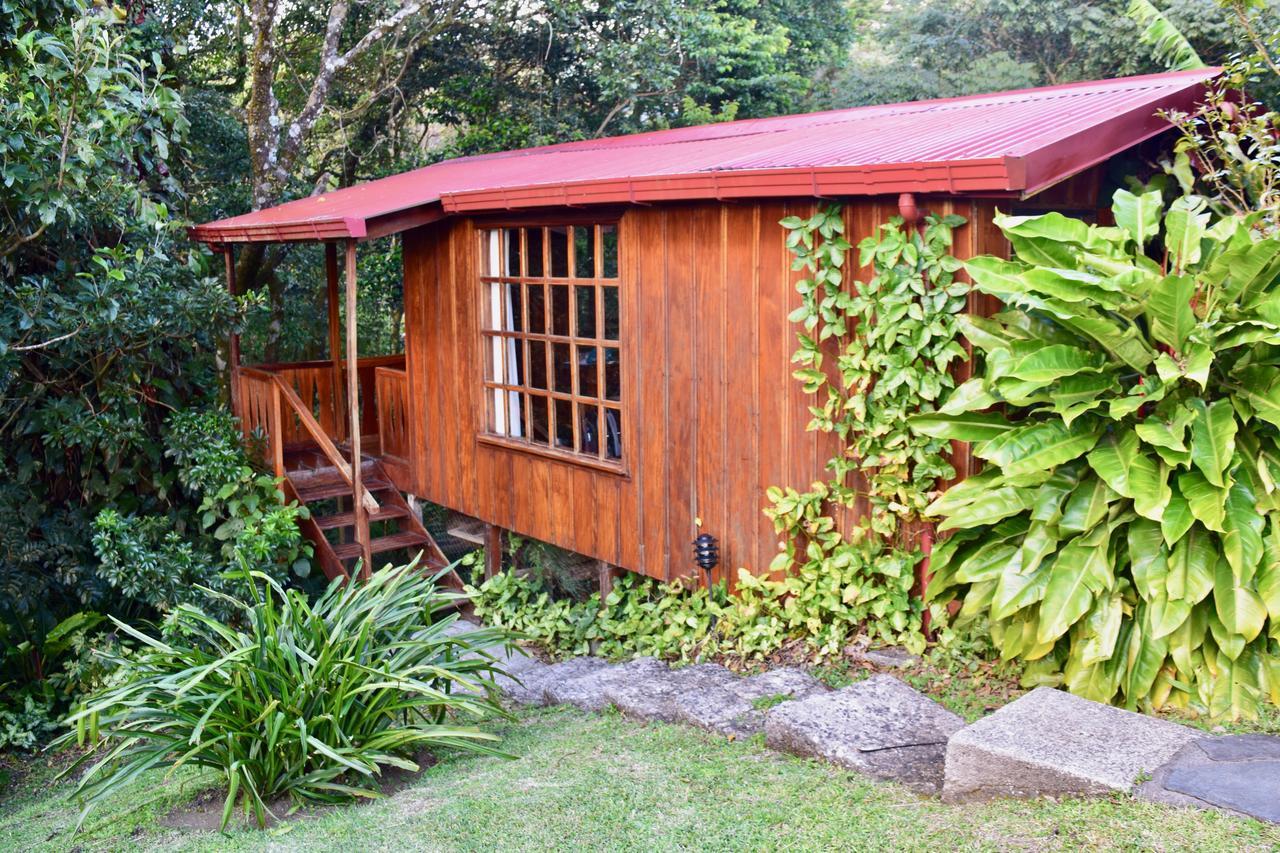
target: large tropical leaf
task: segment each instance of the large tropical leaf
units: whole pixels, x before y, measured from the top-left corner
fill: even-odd
[[[1034,422],[1002,434],[973,448],[974,455],[1000,466],[1007,476],[1048,470],[1085,454],[1097,443],[1102,431],[1098,424],[1079,420],[1069,426],[1058,420]]]
[[[1219,400],[1207,406],[1203,400],[1197,398],[1190,403],[1195,416],[1191,423],[1191,461],[1203,473],[1206,480],[1220,489],[1226,485],[1224,474],[1234,455],[1237,426],[1234,410],[1229,400]]]
[[[1205,210],[1206,202],[1202,197],[1184,196],[1171,204],[1165,217],[1166,247],[1170,253],[1175,272],[1180,273],[1199,261],[1201,256],[1201,242],[1211,215]]]
[[[1212,591],[1218,554],[1211,537],[1203,528],[1193,527],[1173,548],[1169,560],[1169,572],[1166,579],[1167,596],[1172,600],[1187,600],[1194,604],[1200,602]]]
[[[1189,275],[1169,275],[1157,282],[1150,291],[1147,304],[1152,334],[1156,339],[1170,346],[1176,351],[1181,351],[1195,324],[1195,317],[1190,304],[1196,290],[1196,279]]]
[[[1076,536],[1062,549],[1053,565],[1040,609],[1040,620],[1037,632],[1037,642],[1044,643],[1058,639],[1090,609],[1095,595],[1108,588],[1113,581],[1112,568],[1108,556],[1110,527],[1101,523],[1087,533]]]
[[[1267,608],[1256,591],[1239,583],[1230,565],[1225,559],[1220,559],[1215,567],[1213,590],[1216,613],[1224,628],[1230,632],[1244,637],[1246,643],[1252,641],[1261,633],[1267,618]]]
[[[940,412],[918,414],[910,417],[908,422],[912,429],[919,433],[937,438],[974,442],[996,439],[1012,430],[1018,429],[1018,425],[1011,423],[998,413],[965,412],[958,414],[944,414]]]
[[[1112,210],[1117,226],[1123,228],[1136,243],[1141,247],[1158,235],[1163,207],[1161,191],[1155,190],[1136,195],[1124,189],[1118,189],[1113,196]]]
[[[1139,452],[1139,443],[1135,432],[1131,429],[1104,437],[1087,456],[1090,466],[1111,488],[1121,495],[1133,499],[1135,511],[1146,518],[1161,521],[1163,511],[1171,497],[1167,466]]]
[[[1130,0],[1126,13],[1143,28],[1140,38],[1142,42],[1152,47],[1159,58],[1172,70],[1186,70],[1204,67],[1204,63],[1187,38],[1150,0]]]

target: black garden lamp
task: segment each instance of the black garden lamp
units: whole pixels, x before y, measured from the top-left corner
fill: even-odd
[[[717,539],[710,534],[702,533],[693,542],[695,563],[703,569],[710,572],[719,564],[719,551]]]

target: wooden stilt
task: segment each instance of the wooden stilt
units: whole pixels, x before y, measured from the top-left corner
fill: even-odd
[[[339,440],[346,429],[346,418],[340,409],[344,395],[343,388],[342,333],[340,314],[340,303],[338,251],[337,243],[327,242],[325,246],[325,264],[327,293],[328,346],[332,369],[331,377],[333,398],[339,409],[336,413],[335,421]]]
[[[596,560],[597,578],[602,609],[605,601],[613,589],[615,581],[620,576],[621,570],[604,560]]]
[[[241,359],[239,334],[233,330],[229,336],[228,349],[229,383],[229,397],[233,414],[240,416],[240,382],[238,373]],[[233,247],[226,245],[223,250],[228,291],[233,296],[237,295],[237,290]]]
[[[367,579],[371,576],[372,560],[368,514],[362,498],[363,491],[358,370],[356,241],[347,239],[345,246],[346,302],[346,401],[349,417],[353,505],[355,516],[355,535],[362,552],[361,579]]]
[[[486,525],[485,532],[485,567],[484,572],[486,580],[494,577],[501,572],[503,552],[503,529],[495,525]]]

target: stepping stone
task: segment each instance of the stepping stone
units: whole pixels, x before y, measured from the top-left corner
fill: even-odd
[[[861,644],[853,644],[845,648],[845,654],[855,662],[869,664],[881,669],[896,668],[908,668],[921,662],[919,657],[900,647],[869,648]]]
[[[539,706],[547,704],[546,693],[547,688],[584,676],[610,666],[603,658],[583,656],[540,667],[531,667],[519,677],[520,684],[512,682],[503,686],[503,691],[513,700],[522,704]]]
[[[625,715],[639,719],[672,722],[677,720],[677,699],[684,694],[695,694],[739,680],[729,669],[717,664],[696,664],[682,669],[658,671],[611,684],[605,691],[604,698]]]
[[[766,745],[776,750],[823,759],[879,779],[898,781],[921,793],[935,794],[941,789],[947,739],[965,725],[961,718],[892,676],[878,675],[840,690],[781,704],[767,712],[765,725]]]
[[[1047,795],[1093,795],[1132,791],[1139,777],[1162,766],[1185,745],[1203,735],[1195,729],[1084,699],[1049,687],[1039,687],[953,736],[947,746],[944,800],[957,801],[1005,796],[1024,797]]]
[[[1141,785],[1136,793],[1139,798],[1168,804],[1216,810],[1280,824],[1280,737],[1256,734],[1247,734],[1198,739],[1187,744],[1167,763],[1153,773],[1152,779]]]
[[[543,695],[547,704],[569,704],[585,711],[601,711],[611,703],[606,697],[606,691],[618,685],[668,672],[667,665],[651,657],[642,657],[617,665],[594,668],[577,676],[544,682]]]
[[[757,700],[785,695],[789,699],[802,699],[812,695],[829,692],[828,687],[802,670],[794,667],[784,667],[750,677],[731,680],[719,685],[712,685],[680,694],[675,700],[675,720],[712,732],[738,738],[748,737],[764,730],[765,711],[754,706]]]

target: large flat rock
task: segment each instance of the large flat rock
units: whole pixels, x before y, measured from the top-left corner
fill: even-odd
[[[792,667],[785,667],[744,678],[733,677],[682,692],[673,700],[675,720],[708,731],[736,738],[748,737],[764,730],[765,711],[756,704],[761,700],[775,698],[802,699],[812,695],[829,692],[829,688],[803,670]]]
[[[596,668],[578,676],[552,680],[544,682],[543,695],[547,704],[568,704],[585,711],[601,711],[611,704],[606,692],[616,686],[665,674],[669,671],[667,665],[653,658],[642,657],[621,664]]]
[[[773,697],[786,697],[790,699],[802,699],[812,695],[829,692],[829,688],[824,684],[802,669],[794,667],[782,667],[744,678],[731,685],[731,689],[744,700],[751,701]]]
[[[697,664],[680,669],[660,670],[643,673],[634,678],[613,681],[604,691],[605,700],[619,709],[624,715],[638,719],[676,722],[678,715],[678,700],[682,695],[699,693],[736,681],[737,677],[729,670],[717,664]]]
[[[1202,736],[1198,730],[1077,697],[1054,688],[1040,687],[954,735],[947,746],[944,799],[955,801],[1005,796],[1026,797],[1045,795],[1089,795],[1131,791],[1141,775],[1153,773],[1188,743]]]
[[[1198,738],[1182,747],[1168,762],[1153,773],[1152,778],[1141,785],[1135,793],[1139,798],[1168,804],[1216,810],[1280,824],[1280,737],[1257,734]]]
[[[579,678],[608,667],[608,662],[601,658],[584,656],[563,661],[554,664],[528,668],[517,676],[519,682],[512,680],[501,682],[499,686],[508,697],[521,704],[538,706],[548,704],[546,692],[549,687]]]
[[[938,793],[943,782],[943,765],[947,739],[965,725],[961,718],[892,676],[878,675],[843,689],[777,705],[767,713],[765,725],[766,744],[771,748],[799,755],[817,757],[877,778],[898,781],[922,793]]]

